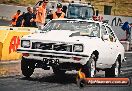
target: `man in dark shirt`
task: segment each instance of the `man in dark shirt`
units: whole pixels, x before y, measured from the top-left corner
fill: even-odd
[[[22,24],[21,26],[24,27],[33,27],[32,25],[32,21],[33,23],[35,19],[34,19],[36,15],[34,14],[32,8],[30,7],[27,8],[27,13],[24,14]]]
[[[30,19],[31,25],[31,27],[37,27],[36,23],[35,19],[36,21],[36,11],[37,11],[35,7],[33,10],[33,16],[31,20]]]

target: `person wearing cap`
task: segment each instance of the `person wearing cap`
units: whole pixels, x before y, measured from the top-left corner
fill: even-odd
[[[19,10],[17,10],[17,13],[12,16],[12,19],[11,24],[14,28],[16,25],[16,21],[17,21],[19,16],[21,15],[21,11]]]
[[[47,7],[48,0],[43,0],[43,2],[41,6],[39,6],[36,14],[36,18],[35,22],[36,20],[36,25],[37,25],[39,29],[43,29],[45,23],[46,17],[46,5]]]
[[[63,4],[59,3],[57,5],[57,11],[55,12],[51,15],[48,17],[52,20],[53,19],[60,19],[65,18],[65,14],[66,13],[62,12],[62,5]]]

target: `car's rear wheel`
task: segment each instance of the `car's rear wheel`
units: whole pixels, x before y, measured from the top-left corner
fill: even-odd
[[[105,70],[105,77],[119,77],[120,71],[121,66],[119,65],[121,65],[119,60],[119,56],[116,61],[111,68]]]
[[[53,71],[55,75],[61,75],[65,74],[66,70],[62,70],[58,68],[60,67],[52,67]]]
[[[82,71],[85,75],[87,77],[95,77],[96,71],[96,56],[93,54],[92,54],[89,60],[83,68]]]
[[[32,75],[34,71],[34,67],[33,63],[30,63],[32,62],[24,58],[22,58],[21,63],[21,70],[23,75],[28,78]]]

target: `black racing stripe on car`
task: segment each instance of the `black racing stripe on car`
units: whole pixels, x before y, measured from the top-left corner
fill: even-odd
[[[27,50],[17,49],[17,51],[19,51],[23,52],[21,51],[26,52],[34,52],[47,53],[59,54],[72,55],[85,57],[90,57],[87,55],[78,54],[68,53],[64,53],[52,52],[43,51],[33,50]]]

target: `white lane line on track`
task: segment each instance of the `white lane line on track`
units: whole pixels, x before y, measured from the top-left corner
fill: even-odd
[[[5,64],[9,64],[14,63],[12,64],[16,63],[20,63],[22,61],[18,60],[14,60],[16,61],[4,61],[0,62],[0,65]]]
[[[127,53],[132,53],[132,51],[127,51],[129,52],[124,52]]]
[[[124,67],[126,68],[122,68],[121,67],[122,71],[128,70],[132,70],[132,67]]]
[[[8,6],[12,6],[15,7],[13,6],[18,7],[25,7],[23,6],[13,5],[1,4],[0,5],[6,6],[4,5]]]

